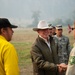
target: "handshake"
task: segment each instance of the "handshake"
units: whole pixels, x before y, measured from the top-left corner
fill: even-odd
[[[59,73],[65,72],[67,68],[67,65],[64,63],[60,63],[62,64],[57,64],[58,69]]]

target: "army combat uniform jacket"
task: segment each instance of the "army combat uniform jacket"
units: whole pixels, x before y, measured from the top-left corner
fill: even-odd
[[[69,41],[69,38],[63,35],[61,35],[63,36],[59,38],[59,36],[58,38],[56,34],[54,37],[55,42],[58,47],[58,55],[59,63],[63,63],[67,64],[68,62],[69,54],[71,49]]]

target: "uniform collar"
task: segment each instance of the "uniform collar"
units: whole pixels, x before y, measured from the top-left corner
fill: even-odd
[[[0,37],[0,38],[4,40],[6,40],[5,37],[4,38],[1,34]]]
[[[48,37],[48,40],[44,39],[43,37],[39,35],[40,39],[41,37],[45,42],[49,42],[49,38],[51,37]]]
[[[59,37],[60,38],[64,37],[64,35],[60,36],[62,37]],[[55,35],[55,37],[57,37],[59,36]]]

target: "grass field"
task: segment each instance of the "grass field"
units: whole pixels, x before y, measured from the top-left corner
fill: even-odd
[[[15,47],[17,51],[19,60],[20,73],[22,73],[19,75],[33,75],[32,72],[32,65],[30,57],[30,51],[32,44],[35,40],[37,36],[37,33],[33,31],[31,30],[33,29],[26,29],[22,28],[20,29],[16,29],[14,30],[14,34],[11,42]],[[68,31],[65,27],[63,33],[63,34],[69,37],[71,45],[71,47],[74,42],[73,35],[72,34],[74,33],[68,34]]]
[[[32,44],[35,40],[36,36],[37,38],[37,33],[34,32],[30,29],[16,29],[15,31],[14,29],[14,34],[11,42],[15,47],[17,51],[19,60],[20,73],[22,73],[19,75],[32,75],[32,65],[30,57],[30,49]]]

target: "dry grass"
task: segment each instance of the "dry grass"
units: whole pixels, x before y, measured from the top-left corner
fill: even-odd
[[[21,28],[23,29],[18,29],[14,30],[14,34],[11,42],[13,43],[16,48],[18,55],[19,60],[20,72],[21,74],[19,75],[32,75],[32,65],[30,57],[30,51],[32,44],[35,40],[37,36],[37,33],[35,32],[31,29],[25,29]]]

